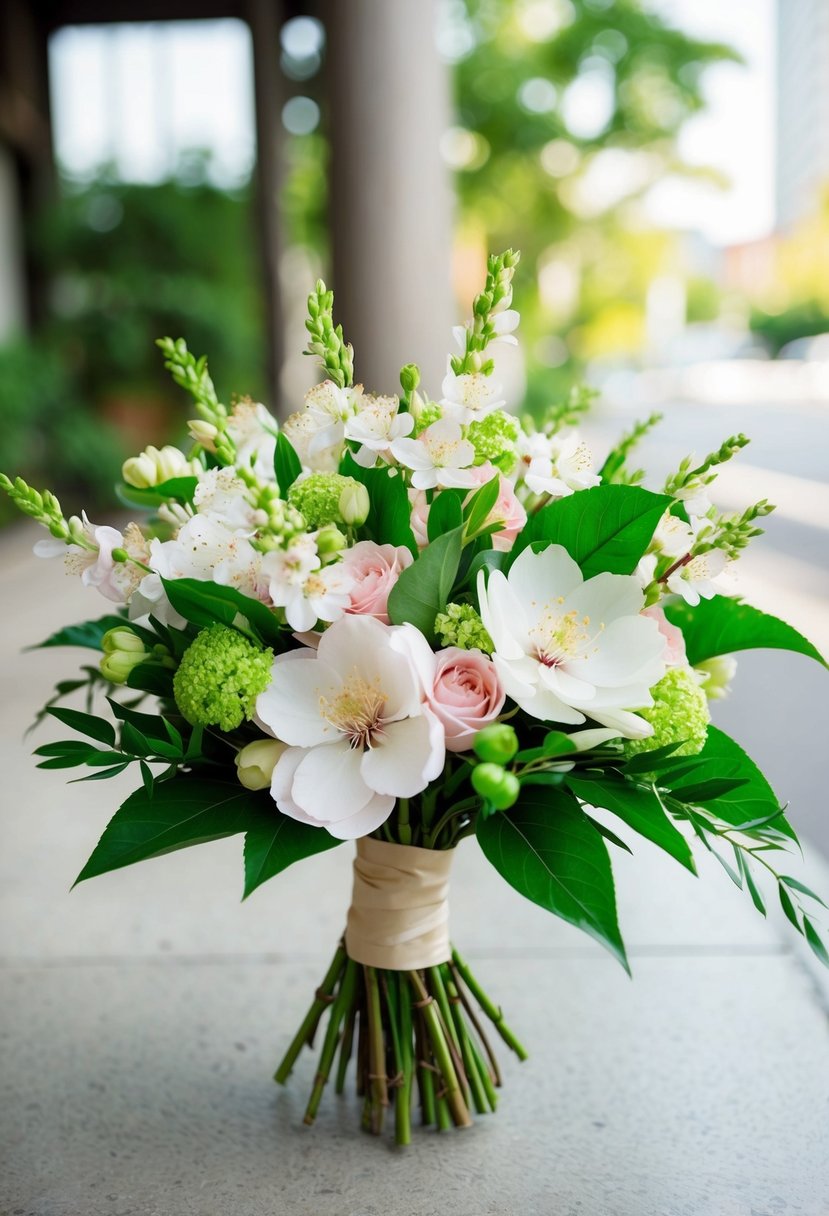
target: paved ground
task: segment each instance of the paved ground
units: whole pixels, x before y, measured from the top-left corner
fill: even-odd
[[[315,1059],[306,1053],[288,1090],[278,1090],[269,1078],[341,931],[349,884],[349,846],[297,866],[241,905],[241,843],[231,840],[165,857],[67,891],[123,789],[114,782],[65,787],[60,773],[36,773],[20,734],[54,679],[71,672],[76,656],[65,652],[17,654],[18,641],[35,641],[64,620],[98,614],[101,601],[64,578],[59,567],[29,559],[30,532],[0,538],[0,725],[3,741],[0,910],[3,1000],[0,1026],[0,1216],[569,1216],[824,1216],[828,1210],[829,985],[776,917],[765,923],[722,873],[706,869],[700,882],[643,843],[634,864],[624,853],[615,861],[622,921],[635,971],[633,984],[599,948],[508,890],[469,842],[458,857],[453,893],[453,934],[533,1052],[527,1065],[507,1060],[500,1113],[459,1134],[424,1133],[403,1153],[358,1133],[355,1099],[326,1100],[316,1129],[300,1126]],[[741,672],[751,691],[726,709],[781,787],[797,784],[795,821],[821,826],[823,757],[813,738],[824,698],[806,661],[761,659]],[[807,866],[829,892],[829,874],[813,850]],[[775,592],[761,566],[750,576],[771,604]],[[806,616],[823,592],[818,584],[798,609]]]

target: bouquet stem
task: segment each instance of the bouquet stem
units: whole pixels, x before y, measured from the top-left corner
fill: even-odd
[[[313,1124],[336,1059],[335,1091],[342,1094],[351,1058],[356,1057],[356,1089],[364,1099],[362,1126],[374,1135],[381,1135],[389,1106],[393,1105],[395,1142],[403,1146],[411,1141],[411,1113],[416,1088],[422,1124],[442,1130],[471,1125],[473,1110],[479,1114],[495,1111],[501,1078],[495,1055],[473,1006],[473,999],[520,1060],[528,1053],[504,1021],[502,1010],[492,1002],[456,950],[447,962],[421,970],[397,971],[362,965],[349,958],[341,942],[308,1011],[275,1074],[275,1081],[285,1084],[304,1045],[312,1046],[318,1028],[328,1013],[318,1066],[304,1118],[305,1124]]]

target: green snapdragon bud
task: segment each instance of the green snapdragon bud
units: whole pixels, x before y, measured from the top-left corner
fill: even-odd
[[[477,733],[473,743],[473,748],[476,754],[482,761],[502,765],[512,760],[519,750],[519,742],[514,728],[506,723],[492,723]]]
[[[100,669],[103,676],[113,684],[125,684],[133,668],[148,660],[149,653],[142,639],[126,626],[111,629],[103,636],[101,644],[104,655],[100,663]]]
[[[416,364],[411,363],[403,366],[400,372],[400,382],[404,393],[408,396],[418,388],[420,381],[420,370]]]
[[[365,523],[370,510],[370,498],[367,488],[359,482],[355,482],[345,487],[340,495],[338,504],[340,518],[347,526],[358,527]]]
[[[506,771],[501,765],[487,762],[477,765],[472,771],[471,782],[476,792],[486,799],[498,810],[505,810],[514,805],[520,795],[520,783],[515,775]]]

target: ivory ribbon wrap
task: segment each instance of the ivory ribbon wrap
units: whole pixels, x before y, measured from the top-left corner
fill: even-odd
[[[365,837],[357,840],[352,901],[348,914],[345,941],[348,957],[359,963],[390,970],[416,970],[445,962],[450,958],[448,892],[453,850],[431,850],[396,844]]]

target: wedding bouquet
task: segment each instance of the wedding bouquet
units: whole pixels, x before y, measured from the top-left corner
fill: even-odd
[[[829,957],[810,909],[816,895],[773,865],[774,853],[797,844],[794,831],[762,773],[734,741],[709,723],[709,700],[725,695],[739,649],[774,646],[822,659],[797,630],[723,593],[719,580],[772,508],[764,501],[725,515],[709,499],[718,468],[748,442],[738,434],[702,460],[687,458],[657,491],[628,463],[635,444],[659,418],[651,417],[623,437],[598,467],[575,429],[592,395],[578,390],[537,423],[508,413],[493,371],[492,345],[516,340],[511,285],[517,253],[489,258],[486,280],[436,399],[423,390],[415,364],[401,369],[399,396],[372,395],[353,383],[353,353],[332,317],[333,295],[319,282],[309,301],[309,353],[321,361],[325,376],[281,427],[262,405],[243,398],[229,408],[219,402],[206,366],[179,339],[158,342],[174,379],[195,401],[191,451],[150,447],[124,464],[120,500],[144,514],[121,530],[64,514],[55,496],[4,476],[0,483],[20,508],[50,531],[38,554],[65,554],[66,567],[114,604],[110,615],[63,629],[43,643],[99,650],[101,663],[60,684],[44,711],[80,736],[37,748],[43,769],[90,767],[83,780],[107,779],[134,765],[141,782],[110,822],[77,881],[193,844],[244,833],[244,896],[297,860],[356,839],[353,897],[343,940],[275,1077],[285,1082],[303,1045],[325,1026],[306,1122],[312,1122],[330,1073],[341,1091],[353,1056],[366,1127],[378,1133],[392,1104],[397,1142],[408,1142],[416,1090],[423,1123],[445,1128],[494,1108],[500,1076],[485,1022],[523,1059],[525,1051],[448,937],[448,883],[453,850],[473,834],[496,871],[520,893],[599,940],[627,968],[616,912],[610,851],[630,847],[607,822],[610,815],[694,873],[693,844],[711,852],[764,914],[758,868],[772,875],[787,917],[825,963]],[[86,711],[59,703],[84,690]]]

